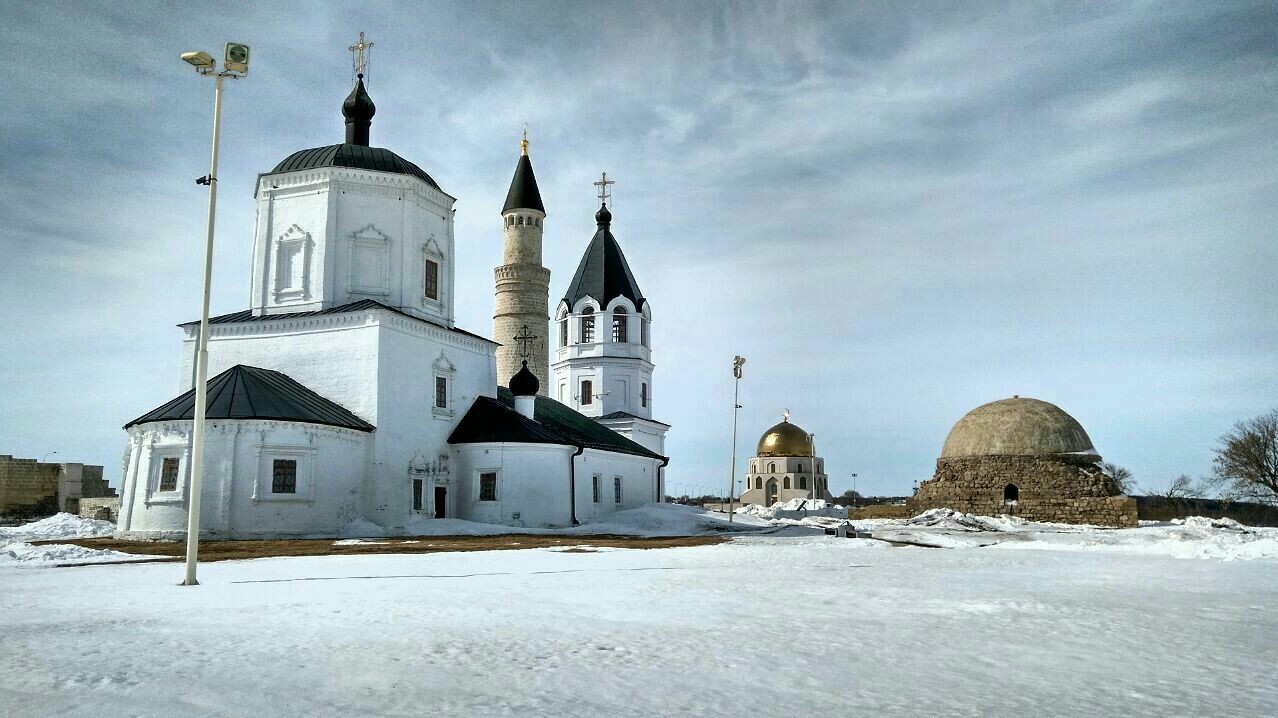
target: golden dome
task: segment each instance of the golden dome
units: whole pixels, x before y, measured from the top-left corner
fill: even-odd
[[[775,425],[766,431],[759,440],[757,449],[756,456],[771,456],[782,457],[811,456],[813,452],[807,432],[795,425],[788,422],[788,412],[783,421]]]

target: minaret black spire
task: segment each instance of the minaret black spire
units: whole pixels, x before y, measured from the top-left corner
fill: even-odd
[[[376,111],[376,107],[366,91],[363,81],[363,74],[359,73],[355,87],[342,104],[342,112],[345,118],[346,130],[346,144],[369,146],[369,137],[371,121]]]

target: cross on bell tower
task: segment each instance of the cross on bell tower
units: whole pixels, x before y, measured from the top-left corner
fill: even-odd
[[[602,172],[601,180],[593,183],[596,187],[599,187],[598,196],[602,204],[606,204],[611,195],[609,188],[609,186],[615,184],[615,181],[609,180],[607,178],[606,172]]]
[[[374,43],[365,41],[365,33],[361,30],[358,42],[348,48],[352,54],[353,74],[360,78],[366,78],[367,76],[369,61],[369,49],[374,46]]]

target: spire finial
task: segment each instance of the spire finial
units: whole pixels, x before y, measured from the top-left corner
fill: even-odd
[[[605,205],[610,197],[609,186],[615,184],[615,181],[608,180],[607,177],[606,172],[603,172],[601,176],[601,180],[593,183],[596,186],[600,188],[598,196],[602,205]]]
[[[783,421],[788,423],[788,422],[790,415],[788,408],[783,411]]]
[[[368,51],[375,43],[365,41],[365,33],[361,30],[358,42],[348,48],[352,54],[353,72],[358,80],[366,77],[369,63]]]
[[[528,127],[527,122],[523,122],[523,127],[521,143],[521,156],[527,156],[529,144],[528,139],[528,133],[527,131]]]

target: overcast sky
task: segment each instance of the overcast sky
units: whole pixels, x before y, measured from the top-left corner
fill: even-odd
[[[1054,402],[1081,421],[1103,457],[1129,467],[1143,486],[1163,486],[1175,474],[1207,475],[1217,438],[1234,423],[1278,404],[1278,7],[1273,2],[920,4],[503,3],[322,5],[314,3],[51,4],[4,1],[0,41],[0,277],[0,453],[100,464],[118,486],[125,422],[173,397],[179,385],[180,322],[198,318],[206,191],[191,180],[206,173],[213,88],[177,59],[180,52],[240,41],[252,46],[251,76],[226,87],[212,311],[219,314],[247,308],[255,176],[297,149],[342,141],[340,105],[351,85],[349,47],[362,29],[374,43],[368,90],[378,106],[371,139],[425,168],[457,201],[458,326],[491,334],[492,270],[501,257],[500,207],[515,165],[521,124],[528,122],[534,164],[548,213],[545,261],[552,272],[551,305],[561,296],[594,229],[594,180],[602,170],[616,179],[613,229],[654,312],[654,416],[668,423],[669,481],[723,488],[731,455],[731,357],[746,355],[738,456],[749,457],[759,434],[789,409],[794,422],[815,433],[837,494],[857,472],[862,493],[901,494],[930,475],[948,428],[976,405],[1017,394]]]

